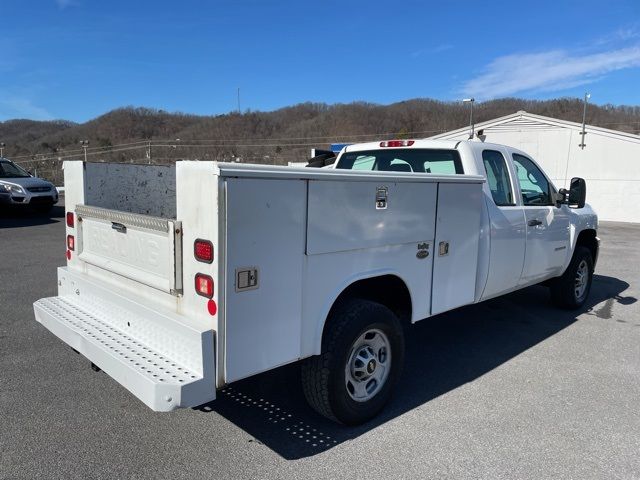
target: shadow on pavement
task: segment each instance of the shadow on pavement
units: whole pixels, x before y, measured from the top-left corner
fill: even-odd
[[[299,364],[292,364],[235,383],[219,392],[217,401],[195,408],[203,412],[216,412],[246,431],[254,441],[265,445],[286,459],[296,459],[315,455],[356,437],[429,401],[481,376],[562,330],[576,321],[577,316],[584,313],[592,314],[604,319],[611,318],[609,302],[617,302],[626,305],[636,302],[635,298],[621,296],[630,284],[614,278],[595,274],[590,297],[581,311],[564,311],[554,308],[548,300],[548,288],[536,286],[479,304],[466,307],[422,321],[412,327],[407,338],[406,360],[403,373],[392,401],[378,417],[359,427],[344,427],[324,419],[314,412],[306,403],[300,384]]]
[[[65,214],[65,208],[63,203],[59,203],[52,208],[50,212],[38,212],[28,207],[16,206],[10,207],[4,206],[0,206],[0,229],[5,228],[16,228],[43,225],[60,222]]]

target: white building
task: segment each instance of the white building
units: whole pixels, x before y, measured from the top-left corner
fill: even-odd
[[[519,111],[513,114],[475,125],[476,140],[508,145],[530,154],[544,169],[558,188],[568,187],[571,177],[583,177],[587,183],[587,200],[598,213],[601,220],[632,222],[640,222],[640,136],[588,125],[585,127],[584,148],[581,124]],[[439,139],[467,139],[470,131],[469,126],[432,137]]]

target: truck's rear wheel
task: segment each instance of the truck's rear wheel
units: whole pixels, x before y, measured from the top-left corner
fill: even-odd
[[[593,275],[593,261],[590,250],[584,247],[577,246],[572,259],[564,274],[551,282],[550,287],[551,297],[554,304],[559,307],[566,309],[576,309],[582,307],[586,300],[590,291]]]
[[[323,339],[323,353],[306,360],[302,366],[302,379],[305,396],[312,407],[321,414],[338,422],[352,425],[362,423],[374,417],[389,400],[400,373],[404,357],[404,340],[401,326],[397,318],[387,307],[371,301],[354,299],[336,308],[329,319]]]

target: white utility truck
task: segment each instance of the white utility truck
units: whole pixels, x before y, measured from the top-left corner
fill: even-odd
[[[587,297],[598,252],[597,216],[585,203],[585,181],[573,179],[570,190],[557,190],[529,155],[509,147],[472,141],[395,140],[346,146],[331,168],[298,168],[188,161],[169,166],[65,162],[67,267],[58,268],[58,296],[39,300],[34,305],[36,320],[158,412],[199,405],[215,399],[217,390],[234,381],[301,359],[304,395],[320,414],[346,424],[357,424],[374,416],[389,399],[404,361],[403,325],[544,281],[550,288],[552,301],[565,308],[579,308]]]

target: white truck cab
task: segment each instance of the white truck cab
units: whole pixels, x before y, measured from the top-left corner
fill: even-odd
[[[597,216],[588,204],[575,202],[572,209],[567,201],[558,202],[559,191],[538,165],[528,154],[508,146],[472,141],[394,140],[351,145],[344,148],[333,165],[334,169],[386,170],[400,172],[416,172],[481,175],[487,179],[482,188],[484,199],[480,249],[483,253],[478,280],[483,285],[478,300],[484,300],[561,275],[569,265],[579,237],[590,251],[594,265],[598,257]],[[573,185],[585,188],[580,179],[574,179]]]
[[[303,390],[311,405],[324,416],[346,424],[358,424],[377,414],[390,397],[402,367],[404,351],[403,325],[543,281],[550,286],[553,301],[564,308],[580,308],[587,298],[598,253],[597,216],[584,202],[585,182],[574,178],[570,191],[557,190],[530,156],[509,147],[473,142],[418,140],[394,140],[346,146],[332,168],[298,168],[185,161],[169,166],[65,162],[67,265],[58,269],[58,296],[35,301],[35,319],[155,410],[166,411],[210,402],[226,384],[301,359]]]

